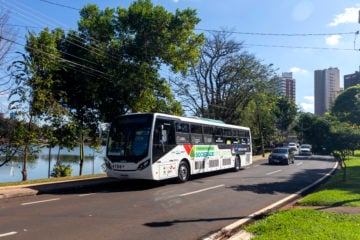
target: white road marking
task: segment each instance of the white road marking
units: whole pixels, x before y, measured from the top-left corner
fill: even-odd
[[[278,170],[276,171],[271,172],[265,174],[267,175],[271,175],[274,174],[278,172],[281,172],[283,170]]]
[[[296,166],[299,166],[303,164],[303,162],[300,162],[296,163]]]
[[[182,194],[178,195],[179,196],[181,197],[190,195],[206,191],[211,190],[217,188],[224,187],[225,185],[223,184],[221,185],[219,185],[207,188],[202,189],[195,191]]]
[[[82,197],[93,195],[95,195],[95,193],[90,193],[86,194],[80,194],[77,196]]]
[[[36,204],[48,202],[60,200],[60,198],[53,198],[55,199],[50,199],[39,201],[29,202],[20,204],[23,206]]]
[[[14,231],[12,232],[11,232],[0,234],[0,238],[9,236],[17,234],[18,233]]]

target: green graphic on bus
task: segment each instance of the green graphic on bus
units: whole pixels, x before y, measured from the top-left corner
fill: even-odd
[[[213,146],[193,146],[190,153],[190,157],[195,158],[202,157],[206,157],[215,156],[215,147]]]

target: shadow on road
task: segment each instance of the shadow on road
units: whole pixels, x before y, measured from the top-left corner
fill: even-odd
[[[238,220],[246,217],[242,216],[238,216],[240,217],[235,217],[217,218],[209,218],[193,219],[175,220],[170,221],[166,221],[154,222],[146,223],[143,225],[150,227],[168,227],[172,226],[176,224],[182,223],[186,223],[205,222],[223,221],[234,220]]]

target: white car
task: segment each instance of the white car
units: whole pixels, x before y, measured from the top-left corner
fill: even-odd
[[[298,150],[297,147],[296,143],[292,142],[291,141],[288,145],[288,148],[293,151],[297,151]]]
[[[299,151],[299,155],[312,155],[312,148],[310,144],[302,144],[300,147]]]

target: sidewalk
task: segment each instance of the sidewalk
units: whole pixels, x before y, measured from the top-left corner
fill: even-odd
[[[83,187],[101,184],[109,183],[115,181],[114,179],[106,177],[89,177],[88,179],[78,180],[71,180],[51,183],[33,184],[27,184],[15,186],[0,187],[0,199],[11,198],[17,197],[30,196],[47,193],[51,193],[73,189],[78,189]]]
[[[295,205],[291,208],[305,208],[317,210],[329,212],[345,214],[360,214],[360,207],[344,206],[301,206]]]

